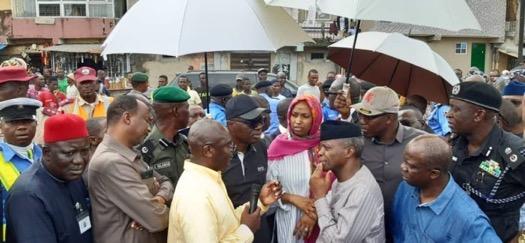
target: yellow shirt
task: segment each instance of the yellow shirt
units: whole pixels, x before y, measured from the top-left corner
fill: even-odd
[[[221,173],[191,162],[187,160],[184,166],[184,170],[177,184],[170,209],[170,213],[168,235],[168,243],[177,243],[232,242],[252,242],[254,236],[250,229],[245,225],[240,225],[240,218],[244,208],[247,204],[234,208],[232,203],[228,196],[225,185],[222,180]],[[268,208],[261,208],[264,211]]]
[[[233,88],[232,93],[232,97],[242,94],[245,94],[242,90],[240,91],[237,90],[237,88]],[[251,94],[249,95],[253,96],[258,94],[257,93],[255,90],[251,90]]]
[[[202,103],[201,99],[198,93],[194,90],[192,90],[188,88],[188,90],[186,91],[190,97],[191,98],[187,101],[189,105],[201,105]]]

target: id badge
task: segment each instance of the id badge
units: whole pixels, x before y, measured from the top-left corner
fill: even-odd
[[[76,217],[79,227],[81,235],[82,234],[90,229],[91,229],[91,223],[89,215],[90,214],[86,211],[81,211]]]

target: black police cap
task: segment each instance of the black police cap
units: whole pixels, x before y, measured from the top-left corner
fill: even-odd
[[[363,136],[360,127],[357,125],[352,123],[341,121],[326,121],[321,124],[321,131],[320,140],[322,141],[327,140],[347,138],[359,137]]]
[[[210,95],[213,96],[218,97],[231,95],[233,91],[231,87],[229,85],[225,84],[219,84],[210,89]]]
[[[477,81],[472,81],[468,82],[463,82],[453,87],[450,98],[464,101],[484,108],[498,112],[502,102],[502,97],[500,93],[497,89],[490,85],[486,83]]]

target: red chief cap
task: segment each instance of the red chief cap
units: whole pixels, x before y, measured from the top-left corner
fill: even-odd
[[[44,125],[44,143],[51,143],[71,140],[80,138],[84,138],[88,137],[88,134],[86,122],[80,117],[76,115],[70,114],[58,114],[47,119]]]
[[[96,81],[97,79],[96,73],[95,69],[88,67],[81,67],[77,69],[74,74],[74,80],[75,80],[77,84],[79,84],[85,81]]]
[[[33,78],[35,77],[33,76],[29,76],[27,73],[26,69],[20,66],[8,66],[4,67],[0,67],[0,84],[11,81],[27,82]]]

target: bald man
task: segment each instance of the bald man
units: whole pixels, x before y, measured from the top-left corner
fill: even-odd
[[[489,222],[488,218],[477,205],[456,183],[448,171],[450,160],[452,153],[448,144],[436,135],[420,135],[407,144],[404,153],[404,160],[401,165],[401,171],[404,181],[400,183],[393,202],[391,223],[394,242],[501,242]]]
[[[260,228],[260,213],[267,210],[267,207],[280,198],[282,192],[279,184],[275,181],[267,183],[261,189],[258,206],[262,206],[252,213],[248,213],[248,203],[234,209],[227,193],[221,174],[228,166],[234,150],[233,142],[227,130],[219,123],[210,119],[201,119],[193,124],[188,134],[188,142],[192,155],[191,160],[186,160],[183,172],[178,182],[171,206],[168,237],[168,242],[253,242],[253,234]]]

